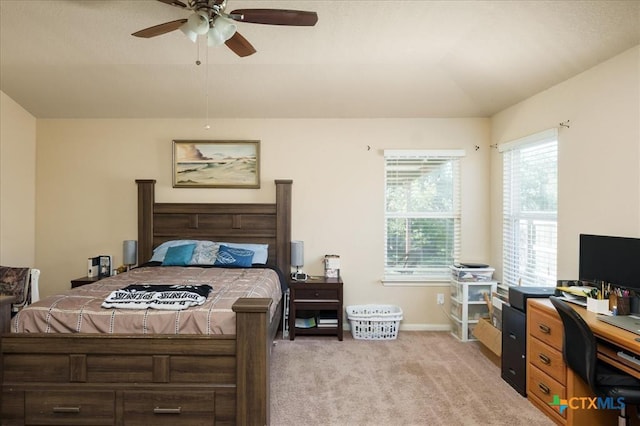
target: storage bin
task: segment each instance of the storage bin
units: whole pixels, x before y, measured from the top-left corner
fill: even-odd
[[[463,313],[462,304],[456,300],[452,298],[451,301],[451,315],[453,315],[456,319],[461,321],[462,319]]]
[[[480,304],[468,304],[468,310],[467,315],[468,315],[467,319],[472,321],[476,321],[482,318],[488,319],[490,318],[488,306],[484,303]]]
[[[462,285],[455,281],[452,281],[450,287],[451,299],[455,299],[457,301],[462,301],[463,297],[463,290]]]
[[[486,301],[485,297],[488,297],[490,301],[494,283],[489,283],[487,284],[470,284],[468,290],[468,302],[481,302]]]
[[[459,268],[454,266],[450,266],[452,274],[452,278],[457,281],[466,282],[476,282],[491,281],[495,268]]]
[[[451,334],[463,342],[477,340],[473,334],[473,331],[477,324],[476,322],[471,323],[471,322],[467,323],[466,331],[462,322],[457,321],[453,320],[452,325]]]
[[[403,312],[400,307],[393,305],[378,305],[371,304],[367,305],[354,305],[346,307],[347,316],[354,339],[371,340],[392,340],[397,338],[400,322],[403,318]]]

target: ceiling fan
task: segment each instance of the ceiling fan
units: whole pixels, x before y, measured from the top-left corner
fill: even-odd
[[[156,0],[163,3],[194,12],[189,17],[153,26],[133,33],[132,36],[147,38],[158,36],[179,29],[195,43],[199,35],[207,35],[208,46],[215,46],[225,44],[240,57],[248,56],[256,52],[255,48],[240,34],[236,30],[235,21],[240,22],[275,25],[296,26],[314,26],[318,19],[316,12],[281,9],[240,9],[234,10],[229,13],[225,12],[227,0],[189,0],[185,3],[179,0]]]

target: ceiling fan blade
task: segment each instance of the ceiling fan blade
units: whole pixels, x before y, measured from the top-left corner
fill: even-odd
[[[188,20],[186,19],[177,20],[168,22],[154,26],[132,33],[132,35],[138,37],[149,38],[164,34],[175,30],[181,27]]]
[[[187,5],[184,3],[178,0],[156,0],[163,3],[174,6],[182,8],[187,8]]]
[[[255,48],[240,34],[236,31],[233,36],[228,40],[224,43],[235,53],[241,57],[245,57],[251,55],[256,52]]]
[[[316,12],[279,9],[238,9],[230,13],[232,19],[241,22],[276,25],[301,26],[313,26],[318,22],[318,17]]]

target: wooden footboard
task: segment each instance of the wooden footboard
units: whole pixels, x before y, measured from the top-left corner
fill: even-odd
[[[239,299],[233,308],[237,316],[237,336],[137,336],[58,334],[3,334],[1,339],[2,393],[2,425],[56,424],[61,425],[173,425],[177,424],[200,425],[269,425],[269,360],[274,328],[279,321],[269,322],[270,299]]]

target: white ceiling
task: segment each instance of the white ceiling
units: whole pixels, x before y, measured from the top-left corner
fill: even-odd
[[[252,43],[258,53],[241,59],[224,46],[207,49],[205,43],[192,44],[179,30],[147,40],[130,36],[133,32],[159,23],[187,17],[189,12],[156,1],[0,0],[0,89],[37,118],[193,118],[206,116],[208,92],[208,116],[214,118],[470,117],[486,117],[569,78],[640,43],[640,0],[606,1],[426,1],[258,1],[228,0],[227,12],[240,8],[278,8],[317,11],[320,20],[315,27],[291,27],[238,23],[238,31]],[[202,65],[194,65],[199,54]]]

